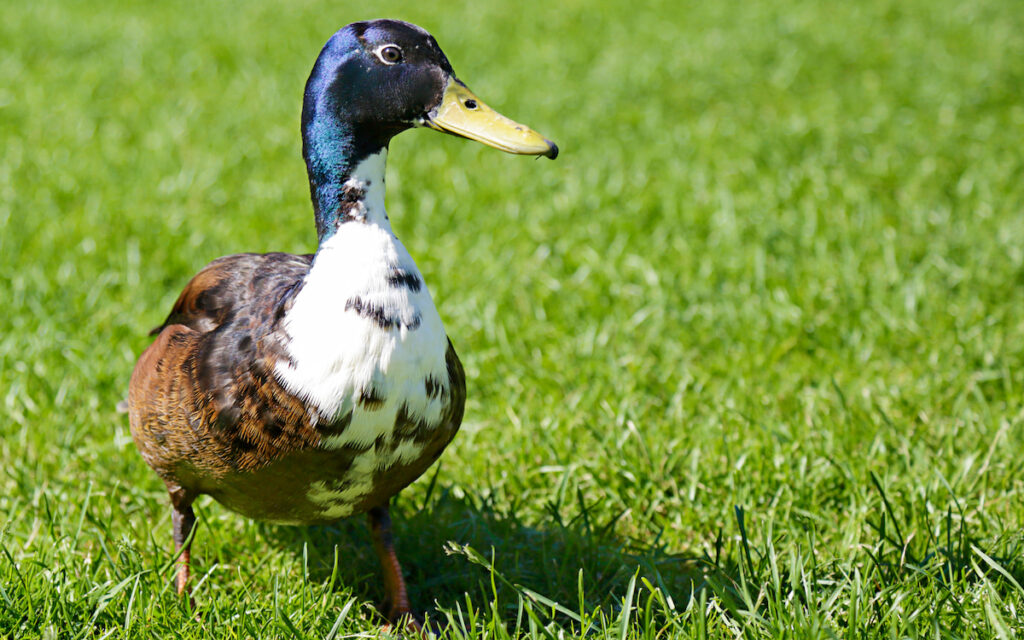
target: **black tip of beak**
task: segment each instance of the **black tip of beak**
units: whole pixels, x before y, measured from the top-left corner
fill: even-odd
[[[549,140],[545,140],[549,147],[548,151],[544,155],[552,160],[556,159],[559,153],[559,150],[556,144]]]

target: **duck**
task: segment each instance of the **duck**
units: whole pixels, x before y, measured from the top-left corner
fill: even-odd
[[[421,475],[437,460],[461,427],[466,397],[466,375],[419,269],[392,229],[385,207],[385,168],[390,139],[404,131],[421,127],[472,140],[512,154],[557,157],[558,147],[539,133],[492,110],[459,80],[434,37],[418,26],[398,20],[384,19],[351,23],[334,33],[323,47],[306,82],[301,117],[302,152],[306,165],[318,241],[314,254],[244,253],[215,259],[189,280],[132,371],[126,403],[132,437],[140,454],[166,486],[172,510],[172,537],[177,557],[176,591],[191,596],[190,569],[196,498],[203,495],[248,518],[279,524],[314,525],[366,513],[374,548],[381,564],[386,600],[381,612],[393,623],[413,616],[388,514],[392,498]]]

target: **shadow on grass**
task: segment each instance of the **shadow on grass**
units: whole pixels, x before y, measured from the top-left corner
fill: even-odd
[[[578,612],[581,602],[588,611],[603,609],[610,613],[621,606],[621,599],[635,573],[684,607],[693,589],[703,584],[702,568],[710,565],[712,559],[687,553],[673,554],[656,545],[621,540],[610,533],[615,521],[597,527],[583,514],[571,522],[561,522],[555,514],[544,528],[529,527],[518,520],[514,506],[501,513],[484,499],[456,497],[444,490],[420,510],[401,498],[391,508],[396,547],[407,581],[414,608],[433,617],[437,609],[451,609],[464,604],[468,593],[478,605],[495,601],[495,588],[501,605],[509,616],[516,616],[517,597],[513,589],[492,578],[490,571],[462,554],[445,551],[451,546],[470,546],[510,582]],[[329,581],[334,570],[337,551],[337,585],[351,587],[357,596],[379,604],[384,597],[380,566],[373,550],[364,516],[355,516],[327,526],[303,527],[265,526],[264,533],[270,542],[292,550],[301,557],[305,545],[311,580]]]
[[[752,614],[769,615],[771,607],[795,606],[835,617],[836,590],[853,589],[848,566],[819,562],[813,547],[789,533],[764,540],[764,523],[756,518],[752,523],[742,508],[735,508],[735,522],[719,535],[710,554],[671,553],[654,541],[623,540],[613,533],[616,519],[597,524],[584,509],[570,522],[564,522],[553,508],[540,528],[522,523],[516,505],[498,507],[481,497],[457,497],[443,490],[421,510],[401,498],[392,508],[394,532],[414,608],[437,620],[439,611],[466,607],[467,593],[477,608],[498,602],[498,615],[508,622],[515,619],[520,597],[525,593],[542,607],[553,602],[572,612],[602,612],[608,620],[616,618],[634,577],[661,591],[676,612],[686,608],[691,596],[714,598],[731,618],[745,621]],[[1008,596],[1024,582],[1023,566],[1017,559],[1024,537],[990,543],[987,549],[947,512],[941,537],[935,535],[931,519],[915,522],[908,512],[901,519],[876,480],[884,509],[866,524],[877,533],[875,543],[861,546],[856,564],[863,569],[858,595],[869,605],[866,621],[881,624],[906,588],[949,592],[952,586],[988,581],[998,593]],[[364,517],[351,517],[335,525],[309,528],[265,526],[266,539],[301,556],[305,547],[311,579],[327,582],[337,569],[337,586],[351,587],[358,597],[379,604],[384,597],[380,568],[371,544]],[[946,624],[965,624],[965,614],[951,602]],[[661,607],[659,617],[676,615]],[[750,523],[760,531],[747,531]],[[493,565],[497,578],[487,569]]]

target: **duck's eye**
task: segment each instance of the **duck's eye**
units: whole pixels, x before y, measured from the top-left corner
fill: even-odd
[[[381,60],[387,64],[394,64],[400,62],[402,59],[402,51],[397,45],[385,45],[377,50],[377,55]]]

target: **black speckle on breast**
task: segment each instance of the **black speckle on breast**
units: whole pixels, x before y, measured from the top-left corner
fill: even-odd
[[[422,282],[419,276],[414,273],[410,273],[399,267],[392,267],[389,272],[387,279],[388,284],[393,287],[406,287],[413,292],[418,292],[422,286]]]
[[[403,323],[401,318],[391,315],[380,305],[365,301],[360,296],[354,296],[346,300],[345,311],[353,310],[359,315],[372,321],[379,327],[386,330],[403,326],[408,330],[413,330],[418,329],[422,321],[421,316],[418,312],[411,322]]]
[[[430,438],[436,430],[437,425],[430,422],[423,417],[410,411],[404,403],[399,409],[396,416],[395,427],[395,437],[401,439],[410,439],[419,443]]]
[[[348,412],[342,417],[327,423],[320,424],[317,428],[320,433],[324,436],[332,436],[339,435],[345,431],[352,421],[352,412]]]
[[[428,375],[424,380],[424,385],[427,396],[431,399],[437,399],[443,396],[447,390],[445,386],[436,378],[432,375]]]
[[[371,386],[361,390],[358,401],[359,405],[368,410],[376,410],[381,408],[384,404],[385,398],[377,389]]]

